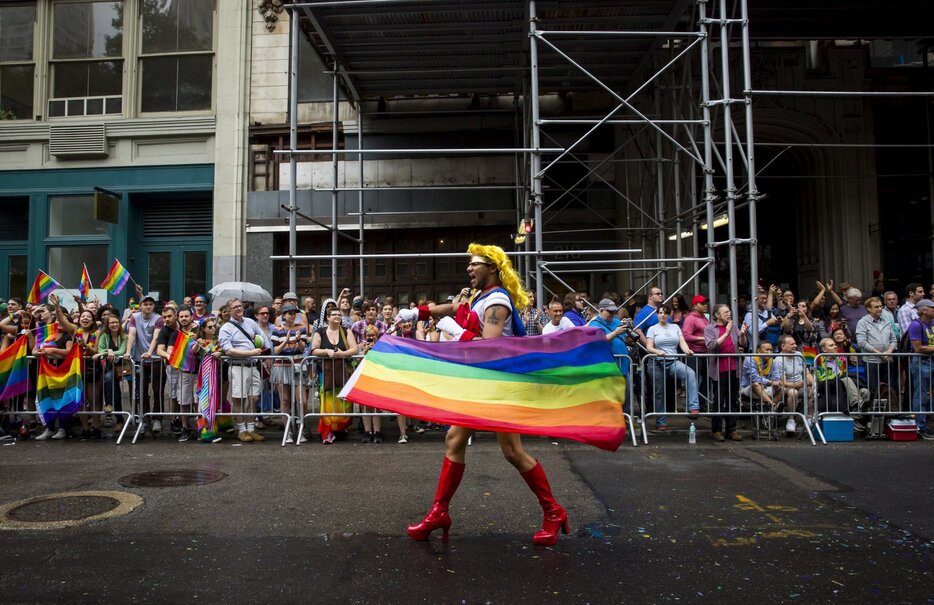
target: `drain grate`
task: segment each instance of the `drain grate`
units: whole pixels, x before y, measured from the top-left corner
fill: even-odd
[[[108,512],[120,506],[120,501],[115,498],[100,496],[64,496],[57,498],[28,503],[10,510],[7,514],[8,518],[15,521],[33,523],[80,520]]]
[[[193,486],[204,485],[219,481],[227,477],[224,472],[200,469],[175,469],[173,470],[153,471],[128,475],[119,479],[119,483],[126,487],[157,488]]]

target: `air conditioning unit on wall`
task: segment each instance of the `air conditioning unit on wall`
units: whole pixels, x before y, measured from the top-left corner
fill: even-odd
[[[60,159],[80,159],[103,158],[109,155],[104,122],[95,124],[50,124],[50,139],[49,146],[50,154]]]

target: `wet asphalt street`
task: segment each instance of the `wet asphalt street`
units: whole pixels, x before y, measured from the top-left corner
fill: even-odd
[[[120,446],[104,443],[27,441],[1,448],[0,505],[47,494],[104,491],[142,498],[132,511],[111,518],[60,529],[0,529],[2,603],[268,603],[810,603],[839,602],[922,603],[934,600],[934,443],[863,442],[814,447],[801,441],[687,445],[680,435],[652,440],[651,444],[609,453],[571,443],[532,438],[525,445],[544,465],[558,499],[568,508],[572,532],[551,549],[532,546],[531,536],[541,523],[540,507],[515,471],[504,461],[492,435],[483,434],[469,450],[466,476],[452,504],[451,542],[442,545],[439,532],[426,544],[408,540],[403,526],[420,518],[431,503],[442,453],[441,433],[427,433],[404,445],[343,443],[282,448],[270,440],[261,444],[177,444],[167,438]],[[181,487],[126,487],[119,481],[132,473],[185,470],[218,471],[227,476],[206,485]],[[13,511],[13,517],[40,522],[88,514],[87,503],[71,498]]]

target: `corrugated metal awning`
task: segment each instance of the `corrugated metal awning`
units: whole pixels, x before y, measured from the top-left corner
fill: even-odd
[[[327,65],[335,58],[341,68],[344,87],[354,100],[373,100],[379,98],[489,94],[521,94],[529,71],[528,0],[301,0],[295,3],[305,34]],[[753,39],[814,39],[821,38],[924,37],[930,22],[930,0],[789,0],[750,0],[750,29]],[[624,31],[630,32],[697,31],[694,0],[541,0],[536,3],[538,30],[569,32]],[[590,36],[582,34],[549,37],[560,49],[604,83],[620,93],[636,88],[656,63],[666,61],[669,54],[655,55],[666,39],[652,36]],[[538,86],[543,94],[598,89],[592,79],[551,49],[541,49]],[[738,2],[728,1],[729,18],[739,17]],[[709,12],[719,14],[719,2],[709,2]]]

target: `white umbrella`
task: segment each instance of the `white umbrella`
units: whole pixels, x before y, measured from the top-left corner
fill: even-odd
[[[221,304],[233,298],[256,303],[271,303],[274,299],[267,291],[260,286],[249,282],[224,282],[213,287],[209,292],[212,297],[213,304]]]

